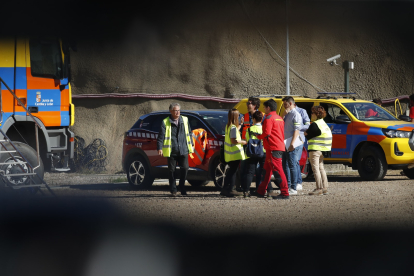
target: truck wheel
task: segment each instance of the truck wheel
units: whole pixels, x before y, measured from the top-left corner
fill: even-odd
[[[131,158],[132,159],[128,162],[127,169],[127,177],[130,185],[135,189],[149,188],[153,183],[154,182],[154,178],[151,174],[149,166],[143,156],[138,155]]]
[[[386,162],[385,158],[381,150],[373,146],[365,146],[361,151],[358,157],[358,171],[360,175],[363,179],[371,181],[375,181],[382,180],[385,176],[387,172],[388,166]]]
[[[195,187],[199,187],[207,185],[210,182],[207,180],[188,180],[187,178],[187,180],[191,186]]]
[[[38,184],[42,183],[44,175],[44,167],[43,163],[41,159],[39,159],[40,165],[38,163],[37,156],[37,152],[33,148],[28,145],[24,143],[18,142],[13,142],[13,143],[17,149],[28,162],[32,167],[40,166],[34,170],[38,176],[32,176],[32,182],[30,182],[30,176],[11,176],[11,174],[19,174],[29,172],[29,165],[24,163],[25,164],[15,164],[13,157],[18,161],[23,162],[24,160],[18,152],[10,153],[0,153],[0,163],[7,163],[0,166],[0,171],[5,174],[2,176],[5,186],[29,185],[30,183],[34,183]],[[13,151],[14,149],[10,143],[4,143],[6,149],[0,146],[2,151],[8,150],[9,151]]]
[[[223,186],[224,182],[225,172],[226,174],[227,165],[222,164],[219,162],[219,158],[216,158],[214,161],[213,166],[211,172],[211,176],[216,187],[221,190]]]
[[[412,179],[414,179],[414,168],[409,169],[407,168],[405,169],[403,169],[404,174],[409,178]]]

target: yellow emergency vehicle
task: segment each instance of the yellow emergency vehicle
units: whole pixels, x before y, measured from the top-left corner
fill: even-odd
[[[327,96],[323,97],[313,98],[302,96],[292,96],[298,107],[305,109],[310,117],[312,106],[322,105],[327,113],[325,121],[331,129],[333,137],[331,157],[325,159],[325,164],[342,164],[347,165],[358,171],[361,177],[367,180],[382,180],[385,176],[388,169],[402,169],[407,177],[414,180],[414,124],[400,119],[382,107],[372,102],[353,98],[344,98]],[[274,95],[270,96],[258,96],[262,103],[273,98],[277,104],[277,114],[284,114],[284,109],[282,103],[283,95]],[[242,99],[235,107],[243,114],[247,112],[246,99]],[[259,110],[264,111],[262,104]]]

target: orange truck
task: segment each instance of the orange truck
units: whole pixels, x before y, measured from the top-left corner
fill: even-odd
[[[29,166],[35,167],[35,173],[43,179],[44,170],[59,171],[69,171],[68,160],[73,157],[74,147],[74,133],[68,129],[74,124],[74,106],[72,102],[70,82],[70,48],[75,48],[66,41],[54,38],[33,37],[29,38],[9,37],[1,37],[0,42],[0,83],[1,89],[0,148],[0,174],[12,185],[25,184],[30,177],[21,172],[29,172]],[[17,153],[11,153],[13,147]]]

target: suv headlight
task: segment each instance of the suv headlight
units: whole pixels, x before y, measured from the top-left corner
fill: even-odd
[[[382,129],[384,135],[390,138],[410,138],[411,132],[409,131],[403,131],[387,129]]]

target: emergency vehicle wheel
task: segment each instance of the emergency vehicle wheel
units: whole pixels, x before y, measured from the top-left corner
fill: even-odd
[[[373,146],[367,146],[362,148],[360,152],[358,158],[358,171],[360,175],[363,179],[371,181],[375,181],[382,180],[385,176],[387,172],[388,166],[385,159],[384,154],[377,148]]]
[[[211,172],[211,176],[213,180],[216,187],[221,190],[223,186],[224,182],[225,172],[226,174],[227,165],[221,164],[219,160],[219,158],[216,158],[213,163],[212,169]]]
[[[187,178],[187,180],[191,186],[195,187],[199,187],[207,185],[210,182],[207,180],[188,180]]]
[[[154,178],[151,174],[150,169],[146,161],[142,156],[138,155],[131,158],[127,166],[127,176],[129,183],[132,187],[132,188],[137,189],[147,188],[151,186],[154,182]]]
[[[414,179],[414,168],[409,169],[407,168],[405,169],[403,169],[404,174],[409,178],[412,179]]]
[[[10,176],[14,174],[30,173],[30,168],[27,163],[17,164],[15,162],[25,162],[18,152],[1,153],[0,159],[0,163],[7,163],[0,166],[0,171],[3,175],[2,178],[5,186],[29,185],[30,183],[37,184],[41,184],[44,176],[44,166],[40,157],[38,165],[37,152],[33,148],[28,145],[24,143],[18,142],[13,142],[14,145],[21,154],[28,162],[33,168],[39,166],[35,171],[38,176],[32,176],[32,182],[30,182],[30,176],[26,175],[18,176]],[[1,151],[14,151],[13,146],[9,143],[5,143],[6,150],[1,146]]]

